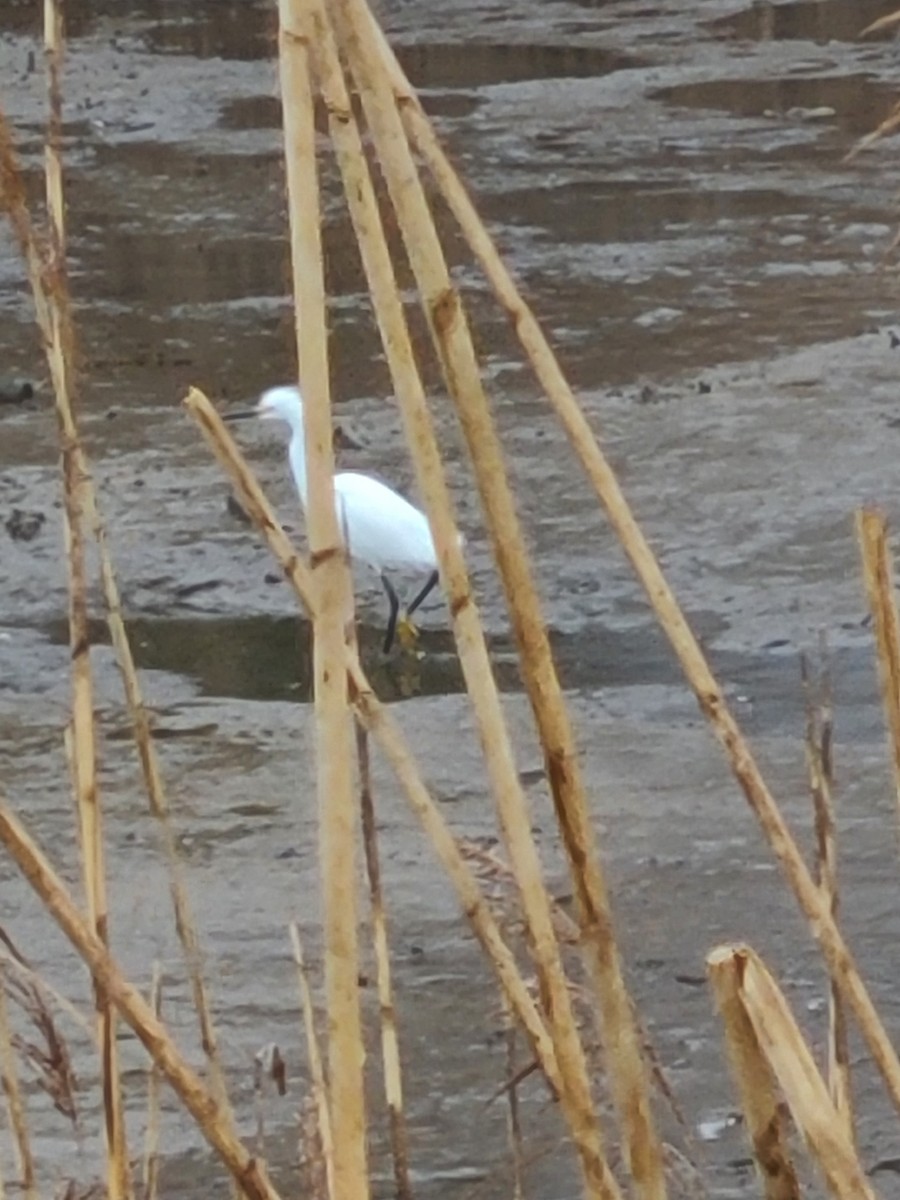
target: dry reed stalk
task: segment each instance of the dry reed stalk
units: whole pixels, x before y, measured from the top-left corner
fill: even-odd
[[[877,650],[879,679],[891,750],[891,762],[897,811],[900,818],[900,622],[895,601],[893,567],[887,535],[887,522],[883,513],[873,508],[863,508],[856,513],[856,527],[861,551],[864,581],[873,621]]]
[[[360,786],[360,806],[363,841],[369,889],[377,979],[380,1032],[386,1103],[388,1107],[389,1129],[396,1193],[399,1200],[411,1200],[412,1194],[409,1172],[408,1136],[403,1099],[403,1090],[396,1011],[393,994],[392,976],[386,914],[382,887],[375,814],[373,799],[367,730],[357,723],[356,728],[357,757]]]
[[[814,698],[807,664],[804,657],[801,667],[807,702],[806,755],[809,783],[814,809],[816,841],[816,864],[818,881],[833,917],[838,920],[840,908],[840,896],[838,887],[836,830],[832,794],[833,770],[833,712],[831,703],[830,680],[827,673],[820,679],[821,694]],[[856,1139],[853,1109],[846,1011],[840,994],[832,980],[829,985],[828,1085],[833,1104],[846,1122],[848,1136],[854,1145]],[[823,661],[827,648],[823,645]]]
[[[160,1107],[160,1069],[154,1060],[151,1065],[148,1083],[147,1110],[147,1117],[142,1174],[143,1200],[156,1200],[158,1189],[159,1167]],[[160,963],[158,959],[154,963],[150,994],[150,1007],[157,1021],[161,1018],[162,996],[162,972]]]
[[[651,1200],[666,1195],[662,1147],[653,1122],[641,1043],[615,940],[612,915],[579,766],[574,736],[553,659],[547,630],[507,475],[501,442],[492,418],[462,301],[453,285],[401,119],[394,104],[390,70],[382,37],[372,36],[372,17],[365,0],[347,0],[337,7],[355,27],[346,31],[347,46],[355,51],[355,71],[407,251],[419,288],[447,385],[460,415],[515,633],[524,682],[539,734],[555,809],[572,873],[584,956],[596,994],[613,1098],[621,1127],[626,1158],[639,1194]]]
[[[740,997],[733,947],[719,947],[707,956],[707,970],[718,1010],[724,1025],[727,1053],[755,1157],[758,1173],[764,1187],[766,1200],[800,1200],[800,1187],[786,1143],[786,1133],[780,1112],[774,1077],[757,1039]]]
[[[744,1010],[758,1044],[776,1078],[794,1121],[834,1194],[844,1200],[874,1200],[874,1195],[847,1131],[845,1121],[835,1108],[809,1048],[799,1029],[781,992],[758,955],[747,946],[719,947],[712,955],[718,970],[731,976],[736,1000]]]
[[[49,861],[12,811],[4,798],[0,795],[0,840],[45,907],[89,967],[96,986],[107,996],[147,1050],[151,1057],[190,1113],[203,1135],[250,1200],[279,1200],[279,1195],[268,1180],[263,1166],[247,1153],[234,1127],[230,1113],[225,1112],[181,1054],[168,1031],[139,992],[125,977],[103,941],[81,913]]]
[[[861,37],[867,36],[884,30],[900,23],[900,9],[877,19],[862,30],[859,35]]]
[[[535,1054],[554,1091],[561,1092],[559,1071],[552,1041],[519,970],[514,957],[504,941],[489,906],[441,812],[426,787],[399,725],[375,696],[356,657],[348,648],[348,670],[352,699],[359,720],[373,734],[392,767],[458,895],[460,904],[497,974],[515,1012],[527,1034]],[[315,602],[308,571],[278,521],[253,474],[209,400],[194,387],[183,402],[233,485],[237,498],[259,530],[301,602],[312,613]]]
[[[312,1085],[312,1091],[317,1120],[318,1137],[325,1166],[327,1193],[330,1200],[334,1198],[334,1167],[333,1144],[327,1086],[316,1027],[311,991],[302,948],[299,928],[295,921],[289,927],[293,956],[297,971],[302,1014],[307,1043],[307,1049]]]
[[[72,741],[85,887],[91,923],[103,942],[108,941],[108,912],[106,896],[102,812],[98,788],[87,607],[84,514],[85,472],[80,457],[78,432],[73,407],[74,342],[66,270],[65,208],[61,159],[62,106],[60,84],[63,49],[62,16],[58,0],[44,0],[44,37],[47,67],[50,116],[45,146],[45,170],[49,224],[48,259],[43,281],[46,288],[50,336],[46,346],[55,391],[61,450],[67,559],[69,568],[69,617],[72,664]],[[98,989],[96,1000],[107,1157],[107,1184],[110,1200],[128,1200],[132,1193],[115,1031],[115,1015],[105,995]]]
[[[517,772],[480,620],[469,586],[441,457],[414,357],[368,172],[349,106],[334,91],[325,107],[342,109],[340,119],[351,140],[336,142],[348,199],[416,471],[416,478],[434,534],[462,668],[478,725],[487,768],[521,898],[523,912],[563,1084],[560,1098],[579,1153],[588,1194],[611,1195],[615,1186],[605,1158],[584,1055],[573,1014],[537,850],[531,835],[527,804]],[[444,270],[441,287],[430,287],[440,247],[425,203],[424,216],[416,204],[418,176],[405,170],[402,153],[410,153],[401,127],[391,125],[396,116],[389,88],[381,84],[377,63],[364,45],[367,26],[354,0],[339,0],[327,14],[321,0],[308,0],[318,18],[316,44],[320,59],[330,52],[322,31],[329,16],[335,25],[355,75],[383,173],[396,210],[413,270],[427,299],[431,323],[452,337],[459,330],[454,292]],[[452,357],[444,363],[453,393],[454,371],[460,364]],[[654,1138],[648,1133],[645,1143],[647,1155],[652,1154]],[[337,81],[339,67],[326,72],[330,82]],[[652,1196],[664,1195],[662,1178]]]
[[[900,103],[897,103],[888,116],[872,131],[861,138],[857,142],[845,156],[843,162],[850,162],[876,142],[883,138],[895,132],[900,125]]]
[[[563,427],[650,602],[661,628],[667,635],[700,708],[722,746],[732,770],[816,937],[831,973],[853,1011],[894,1104],[900,1109],[900,1063],[840,932],[826,908],[799,849],[773,797],[695,637],[585,417],[536,318],[521,295],[397,62],[392,60],[392,78],[395,97],[413,147],[425,161],[511,323],[540,384]],[[392,56],[379,27],[370,15],[369,23],[386,57]]]
[[[37,1192],[34,1162],[25,1111],[20,1089],[9,1023],[6,993],[5,968],[0,971],[0,1075],[7,1102],[10,1129],[13,1135],[21,1184],[26,1200],[36,1200]]]
[[[309,489],[307,521],[312,583],[317,599],[313,625],[320,862],[324,904],[326,1001],[328,1013],[329,1098],[331,1103],[335,1200],[360,1200],[368,1194],[363,1045],[358,980],[356,845],[357,835],[351,747],[351,711],[348,703],[346,669],[346,627],[352,620],[352,589],[335,506],[333,440],[330,399],[314,113],[303,8],[296,0],[280,0],[279,52],[299,374],[305,399],[304,418]]]
[[[11,950],[0,950],[0,969],[12,972],[18,979],[20,988],[31,993],[37,1005],[40,1005],[50,1021],[50,1010],[47,1000],[52,1000],[78,1027],[84,1033],[91,1037],[93,1030],[92,1022],[64,996],[49,984]],[[5,934],[0,933],[0,937],[5,938]]]

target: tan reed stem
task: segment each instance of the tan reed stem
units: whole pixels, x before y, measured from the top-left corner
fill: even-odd
[[[143,1163],[143,1200],[156,1200],[158,1192],[159,1166],[160,1108],[160,1070],[155,1061],[151,1065],[148,1084],[147,1107],[147,1117]],[[160,963],[158,959],[154,963],[150,994],[150,1005],[156,1019],[160,1021],[162,1000],[162,971]]]
[[[335,142],[345,173],[353,154],[359,165],[353,182],[344,181],[373,300],[379,320],[421,492],[434,534],[442,576],[448,594],[460,661],[477,720],[487,768],[516,879],[563,1087],[560,1097],[580,1158],[588,1194],[613,1196],[618,1189],[605,1161],[586,1065],[552,923],[551,908],[530,826],[527,804],[520,784],[478,612],[472,599],[439,450],[413,356],[398,292],[361,152],[345,143],[346,155]],[[419,228],[414,240],[406,227],[405,201],[412,196],[409,177],[400,178],[390,123],[393,105],[357,32],[360,20],[354,0],[339,0],[328,13],[337,26],[357,81],[380,161],[404,234],[413,270],[421,274],[420,248],[429,246],[429,231]],[[320,0],[313,0],[321,31],[326,14]],[[437,324],[442,324],[439,299],[430,310]],[[340,113],[345,129],[350,129],[347,106]],[[325,44],[320,31],[315,42],[319,51]],[[399,133],[403,148],[409,152],[401,128]]]
[[[897,811],[900,819],[900,621],[896,607],[892,558],[888,542],[886,517],[875,508],[863,508],[856,513],[856,528],[861,551],[864,581],[874,625],[878,662],[878,671],[886,722],[890,741],[892,770]]]
[[[381,878],[376,821],[374,809],[367,730],[357,723],[356,728],[357,757],[360,785],[360,810],[372,919],[374,951],[376,961],[382,1059],[396,1194],[399,1200],[411,1200],[412,1192],[409,1171],[408,1137],[403,1098],[403,1090],[396,1008],[394,1003],[387,921]]]
[[[719,970],[732,973],[736,997],[745,1012],[757,1041],[775,1076],[797,1126],[834,1195],[845,1200],[874,1200],[874,1195],[847,1132],[845,1121],[832,1104],[826,1084],[817,1070],[813,1056],[795,1021],[781,992],[760,958],[747,946],[720,947],[712,953]]]
[[[46,183],[50,234],[46,270],[41,279],[46,289],[49,326],[46,348],[55,391],[63,474],[65,529],[70,591],[69,615],[73,694],[72,709],[72,747],[86,894],[92,926],[104,942],[108,941],[108,912],[106,894],[102,811],[98,788],[87,604],[84,519],[86,474],[81,458],[73,402],[74,342],[65,258],[65,208],[61,159],[62,106],[60,84],[63,49],[62,18],[58,0],[44,0],[44,35],[48,77],[50,118],[45,147]],[[97,990],[96,999],[107,1156],[107,1184],[110,1200],[128,1200],[132,1192],[115,1031],[115,1014],[101,990]]]
[[[511,1005],[527,1033],[535,1054],[554,1091],[561,1091],[559,1071],[552,1041],[480,889],[438,807],[425,786],[399,725],[375,696],[355,655],[348,651],[347,671],[349,675],[352,700],[359,720],[374,735],[406,793],[408,799],[455,888],[462,907],[510,999]],[[312,612],[315,602],[308,571],[278,521],[253,474],[209,400],[196,389],[191,389],[184,403],[234,487],[238,499],[255,524],[305,607]]]
[[[328,1198],[334,1200],[334,1162],[333,1143],[327,1087],[316,1027],[314,1010],[299,930],[296,922],[291,922],[289,929],[294,960],[297,970],[298,982],[311,1078],[313,1097],[317,1115],[319,1138],[324,1161]]]
[[[900,1107],[900,1062],[842,937],[809,872],[803,856],[761,774],[748,745],[633,513],[536,319],[519,292],[456,173],[443,151],[398,65],[393,72],[395,96],[413,146],[427,164],[513,326],[538,379],[560,421],[644,589],[659,622],[670,641],[702,711],[725,752],[729,764],[818,941],[830,971],[853,1011],[895,1106]],[[383,43],[383,36],[372,18],[369,23]]]
[[[453,285],[402,122],[393,103],[389,64],[385,60],[384,39],[371,36],[373,22],[365,0],[344,0],[347,17],[355,22],[355,38],[348,27],[347,38],[358,63],[354,68],[407,251],[419,288],[448,389],[456,403],[472,462],[514,628],[524,682],[539,733],[551,791],[572,874],[583,950],[596,995],[609,1068],[610,1085],[622,1131],[626,1158],[640,1196],[656,1200],[666,1195],[662,1149],[651,1114],[649,1082],[614,934],[612,914],[579,766],[574,736],[554,664],[547,631],[506,469],[501,442],[492,418],[461,297]]]
[[[280,0],[279,50],[299,371],[305,402],[306,461],[309,475],[308,528],[312,584],[318,600],[314,616],[314,663],[321,876],[323,888],[325,936],[325,982],[328,1017],[328,1052],[335,1200],[362,1200],[368,1193],[363,1066],[364,1055],[358,988],[356,813],[352,770],[351,723],[346,674],[346,628],[352,621],[352,590],[335,507],[333,450],[315,129],[304,7],[298,0]]]
[[[13,1135],[21,1184],[26,1200],[36,1200],[37,1194],[35,1167],[25,1110],[20,1089],[9,1023],[5,981],[6,967],[0,969],[0,1076],[7,1103],[10,1129]]]
[[[4,797],[0,796],[0,840],[45,907],[89,967],[97,987],[112,1003],[145,1047],[189,1112],[205,1137],[250,1200],[279,1200],[278,1194],[267,1179],[264,1167],[248,1154],[234,1128],[230,1115],[222,1110],[215,1098],[182,1056],[167,1030],[135,987],[127,981],[104,942],[78,910],[67,890],[42,851],[30,836],[10,808]]]
[[[707,970],[719,1013],[723,1020],[728,1057],[756,1162],[757,1172],[764,1189],[766,1200],[800,1200],[800,1187],[787,1146],[783,1119],[780,1115],[775,1080],[740,998],[733,947],[719,947],[707,956]]]

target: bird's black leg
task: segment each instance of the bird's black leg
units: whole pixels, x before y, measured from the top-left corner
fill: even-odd
[[[390,652],[394,639],[399,611],[399,600],[396,592],[387,576],[382,573],[381,579],[389,601],[390,609],[383,650],[386,655]]]
[[[435,568],[432,572],[424,586],[411,602],[406,610],[407,616],[411,616],[425,600],[437,584],[439,579],[439,572]]]

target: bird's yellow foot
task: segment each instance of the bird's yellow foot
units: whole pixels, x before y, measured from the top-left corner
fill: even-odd
[[[401,646],[406,650],[414,649],[419,639],[419,631],[408,614],[404,613],[399,617],[397,625],[397,638]]]

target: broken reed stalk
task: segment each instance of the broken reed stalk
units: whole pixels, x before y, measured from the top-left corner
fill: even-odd
[[[316,1111],[318,1135],[325,1166],[326,1183],[329,1200],[334,1200],[334,1167],[333,1144],[327,1087],[315,1020],[315,1014],[298,925],[293,921],[289,927],[293,958],[297,969],[298,983],[312,1085],[313,1099]]]
[[[142,1176],[142,1200],[156,1200],[158,1189],[159,1167],[160,1103],[160,1072],[157,1062],[151,1062],[148,1082],[147,1115]],[[160,963],[158,959],[154,963],[149,1002],[153,1013],[157,1020],[161,1019],[162,992],[162,971]]]
[[[900,1110],[900,1062],[839,930],[827,910],[801,852],[761,772],[694,635],[551,348],[531,310],[522,297],[464,187],[448,159],[403,72],[391,54],[380,28],[370,15],[369,23],[386,57],[390,58],[395,97],[411,142],[426,164],[509,318],[537,378],[566,433],[649,600],[660,625],[671,644],[701,710],[722,747],[731,768],[817,940],[830,971],[854,1013],[867,1044],[895,1106]]]
[[[456,891],[462,908],[500,980],[518,1020],[526,1031],[535,1056],[555,1093],[561,1093],[560,1074],[552,1041],[513,956],[504,940],[488,904],[437,804],[427,789],[400,726],[375,696],[354,652],[348,646],[346,666],[352,699],[359,722],[376,738]],[[197,388],[192,388],[183,402],[233,486],[238,499],[265,540],[304,607],[313,613],[316,600],[311,588],[309,572],[281,526],[254,475],[209,400]]]
[[[15,1053],[13,1048],[9,1023],[6,990],[6,967],[0,969],[0,1076],[7,1103],[10,1129],[13,1135],[21,1186],[27,1200],[37,1200],[36,1176],[26,1115],[19,1084]]]
[[[757,1172],[764,1189],[766,1200],[799,1200],[801,1194],[799,1182],[790,1156],[773,1073],[761,1048],[740,998],[732,947],[718,947],[707,956],[707,971],[718,1011],[723,1021],[727,1054],[756,1163]]]
[[[267,1178],[265,1168],[248,1154],[236,1130],[230,1113],[224,1110],[180,1052],[168,1031],[139,992],[127,979],[90,922],[82,916],[68,891],[45,855],[12,811],[5,798],[0,794],[0,841],[53,918],[89,967],[96,986],[110,1001],[137,1036],[191,1115],[200,1130],[249,1200],[279,1200],[279,1195]]]
[[[900,819],[900,623],[895,600],[893,566],[887,535],[887,522],[883,513],[874,508],[862,508],[856,513],[856,526],[862,559],[864,581],[873,621],[876,642],[879,680],[890,744],[892,773],[894,784],[897,813]]]
[[[465,436],[515,632],[523,679],[539,734],[554,806],[570,865],[586,963],[596,995],[609,1068],[609,1081],[621,1130],[626,1161],[640,1197],[658,1200],[666,1194],[662,1149],[651,1112],[649,1082],[613,930],[613,920],[578,761],[574,736],[553,660],[550,643],[506,469],[502,447],[491,413],[462,300],[453,284],[404,127],[396,107],[382,40],[372,35],[372,17],[365,0],[344,0],[332,7],[333,20],[343,17],[342,39],[354,73],[448,389],[455,402]]]
[[[106,894],[102,812],[98,786],[88,623],[85,548],[85,473],[80,457],[78,432],[73,406],[74,380],[74,342],[65,255],[65,208],[61,159],[62,106],[60,84],[63,49],[62,18],[58,0],[44,0],[44,34],[47,65],[50,119],[45,144],[45,169],[49,223],[48,260],[42,277],[49,320],[49,336],[46,347],[56,399],[63,479],[66,550],[69,570],[69,621],[72,664],[72,746],[85,887],[91,923],[102,941],[108,942],[108,912]],[[107,1184],[110,1200],[128,1200],[132,1192],[115,1031],[115,1015],[107,997],[98,988],[96,996],[99,1047],[107,1159]]]
[[[832,793],[833,769],[833,721],[829,677],[827,673],[827,649],[823,642],[824,674],[818,679],[818,694],[814,695],[806,658],[800,660],[807,707],[806,756],[809,785],[814,807],[816,842],[815,856],[818,881],[835,922],[839,919],[840,897],[838,886],[836,831]],[[849,1139],[855,1144],[855,1133],[846,1012],[842,996],[831,979],[829,986],[828,1090],[837,1110],[845,1120]]]
[[[325,984],[328,1015],[328,1062],[334,1160],[335,1200],[362,1200],[368,1193],[363,1045],[358,980],[356,844],[357,832],[351,745],[351,720],[346,677],[346,628],[353,614],[350,574],[335,507],[333,440],[331,414],[314,113],[303,6],[295,0],[279,0],[279,54],[299,376],[305,401],[303,408],[309,488],[307,520],[312,583],[317,602],[314,617],[314,669],[320,862],[325,928]]]
[[[467,690],[473,706],[489,778],[519,890],[528,937],[563,1085],[560,1097],[578,1152],[589,1195],[616,1195],[617,1188],[604,1156],[600,1127],[591,1092],[586,1061],[576,1025],[537,850],[531,835],[527,802],[521,786],[478,613],[471,594],[441,458],[409,336],[364,158],[357,138],[343,142],[339,153],[348,199],[416,471],[416,477],[434,536]],[[355,74],[383,171],[402,225],[404,221],[403,197],[410,193],[394,176],[389,117],[375,71],[371,71],[355,33],[354,4],[342,0],[326,14],[322,0],[308,0],[318,18],[316,44],[322,57],[322,28],[330,16],[338,29]],[[427,231],[411,246],[409,230],[403,230],[415,274],[422,276],[417,246],[428,247]],[[341,105],[341,120],[349,130],[353,119],[348,105]],[[354,182],[345,182],[355,160]],[[327,73],[334,82],[339,68]]]
[[[361,825],[369,889],[377,980],[380,1033],[386,1104],[388,1108],[389,1132],[397,1200],[412,1200],[412,1190],[410,1181],[408,1139],[403,1099],[403,1091],[396,1009],[394,1002],[386,912],[382,887],[375,813],[373,799],[367,729],[356,723],[356,740],[359,777]]]
[[[758,955],[747,946],[726,946],[715,949],[707,960],[723,978],[732,976],[726,985],[746,1015],[754,1036],[776,1079],[798,1129],[833,1193],[844,1200],[876,1200],[843,1119],[834,1107],[825,1082],[780,990]]]

